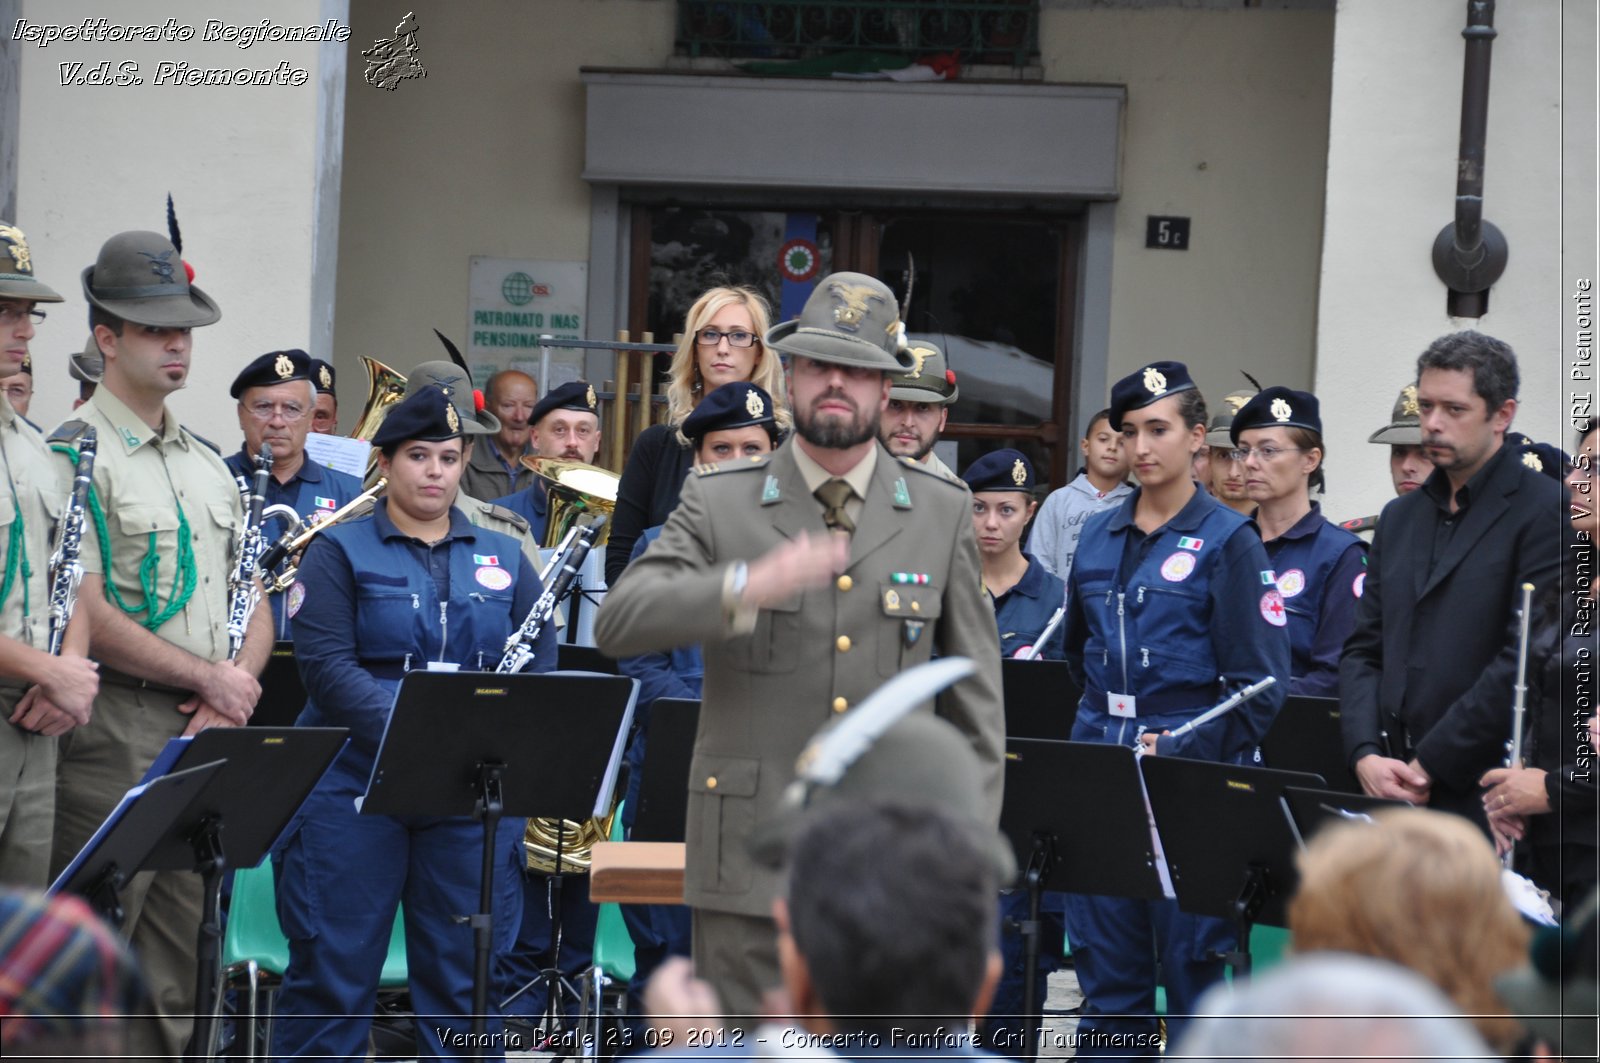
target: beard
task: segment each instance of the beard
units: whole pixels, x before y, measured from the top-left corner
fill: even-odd
[[[877,439],[877,427],[874,417],[864,415],[858,410],[847,420],[831,415],[819,418],[813,411],[796,409],[795,415],[796,430],[805,441],[822,448],[844,450]]]
[[[919,436],[916,443],[908,450],[902,448],[906,445],[896,438],[892,432],[880,435],[880,442],[897,457],[907,457],[920,463],[930,453],[935,444],[937,437],[931,436],[925,439]]]

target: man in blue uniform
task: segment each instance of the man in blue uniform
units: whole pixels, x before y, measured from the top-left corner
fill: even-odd
[[[1117,382],[1112,391],[1110,425],[1120,431],[1141,484],[1120,507],[1093,516],[1083,531],[1069,580],[1066,654],[1084,690],[1071,735],[1072,740],[1143,747],[1147,753],[1238,763],[1249,757],[1282,705],[1284,683],[1182,737],[1168,734],[1244,685],[1289,674],[1289,647],[1282,599],[1254,524],[1198,488],[1192,477],[1193,455],[1206,445],[1206,405],[1181,362],[1156,362]],[[1223,976],[1223,964],[1213,953],[1231,940],[1229,923],[1181,913],[1173,900],[1151,902],[1072,894],[1068,900],[1068,927],[1085,1001],[1078,1055],[1141,1055],[1156,1059],[1155,993],[1158,957],[1167,998],[1168,1034],[1173,1038],[1201,992]]]
[[[362,493],[361,483],[354,476],[321,466],[307,457],[304,444],[310,431],[315,400],[312,361],[305,351],[293,349],[266,353],[249,363],[234,380],[229,392],[238,402],[237,414],[244,441],[242,449],[224,460],[233,474],[251,483],[263,442],[272,447],[273,463],[266,493],[265,506],[286,505],[304,520],[336,511]],[[280,641],[292,638],[285,612],[286,597],[305,593],[291,586],[285,593],[268,595],[276,636]],[[288,530],[286,519],[267,521],[262,532],[269,543]]]
[[[538,456],[593,464],[600,444],[600,430],[597,401],[593,386],[579,379],[554,388],[534,407],[529,421],[532,441]],[[542,542],[545,536],[548,502],[545,486],[537,477],[528,486],[509,495],[492,500],[495,504],[511,510],[528,521],[535,541]]]

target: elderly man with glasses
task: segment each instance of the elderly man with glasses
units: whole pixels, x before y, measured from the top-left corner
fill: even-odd
[[[245,440],[242,449],[224,460],[233,474],[251,480],[263,442],[270,446],[273,457],[272,476],[267,486],[266,505],[286,504],[304,519],[318,511],[330,513],[360,495],[363,486],[357,478],[307,460],[305,448],[316,400],[312,360],[305,351],[294,349],[265,353],[253,361],[235,378],[229,393],[238,400],[238,419]],[[269,595],[277,639],[290,640],[284,600],[297,592],[292,586],[287,593]],[[269,542],[288,530],[275,521],[264,530]]]

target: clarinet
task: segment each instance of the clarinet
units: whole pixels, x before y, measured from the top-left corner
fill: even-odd
[[[227,630],[229,643],[228,660],[235,660],[242,649],[251,618],[260,598],[260,592],[255,579],[259,558],[266,546],[262,530],[262,516],[265,504],[265,496],[273,462],[273,456],[269,445],[263,442],[251,483],[247,485],[242,477],[236,477],[245,511],[245,519],[239,537],[230,580]]]
[[[1512,732],[1506,747],[1507,751],[1506,767],[1514,770],[1523,766],[1523,735],[1526,711],[1526,674],[1530,640],[1531,602],[1534,585],[1526,582],[1521,585],[1522,599],[1520,614],[1520,631],[1517,670],[1512,718]],[[1502,856],[1503,867],[1510,868],[1514,853],[1514,847]]]
[[[566,595],[583,564],[606,518],[602,515],[581,529],[575,529],[578,537],[573,542],[569,533],[567,543],[546,568],[546,573],[560,565],[553,582],[549,582],[519,629],[508,638],[502,659],[496,669],[497,673],[518,673],[532,660],[537,638],[558,604]]]
[[[73,483],[57,535],[57,541],[49,561],[49,600],[47,653],[60,656],[66,630],[72,618],[83,573],[80,557],[88,494],[91,484],[97,444],[96,428],[88,426],[80,440]]]

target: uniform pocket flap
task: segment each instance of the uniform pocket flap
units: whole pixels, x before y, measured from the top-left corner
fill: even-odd
[[[176,509],[156,505],[142,504],[129,504],[117,507],[117,519],[123,535],[133,536],[153,532],[175,532],[179,525]]]
[[[884,583],[880,585],[880,604],[884,615],[898,618],[924,620],[935,619],[941,614],[942,588],[927,584]]]
[[[214,523],[223,528],[233,530],[237,527],[239,520],[234,507],[226,503],[218,502],[209,502],[207,507]]]
[[[718,796],[752,797],[757,792],[760,761],[754,758],[711,754],[702,754],[694,759],[690,775],[689,787],[691,791]]]

